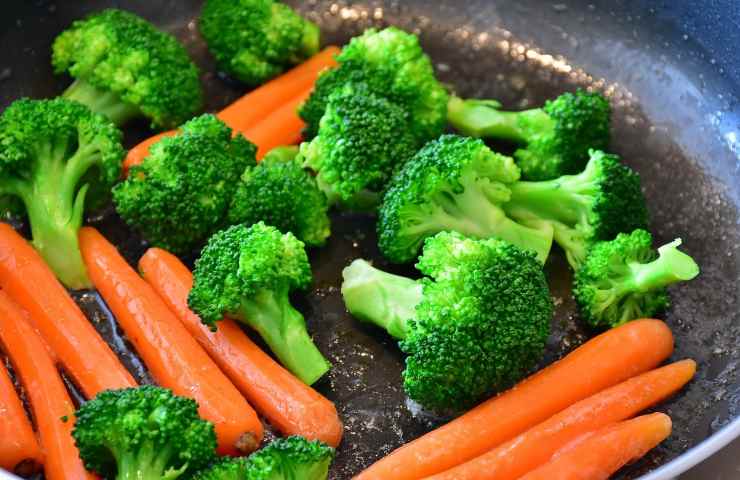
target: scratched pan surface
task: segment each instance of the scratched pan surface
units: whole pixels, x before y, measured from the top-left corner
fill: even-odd
[[[699,374],[687,390],[660,407],[674,418],[675,431],[671,438],[644,459],[620,472],[620,478],[635,478],[673,460],[726,426],[738,430],[740,391],[736,370],[740,359],[739,291],[740,263],[740,168],[738,136],[740,61],[731,46],[740,44],[736,27],[740,15],[730,1],[713,1],[697,6],[640,2],[542,2],[521,0],[493,2],[341,2],[313,1],[296,6],[322,26],[326,43],[342,43],[367,27],[395,24],[420,33],[422,43],[434,61],[439,77],[460,95],[496,97],[509,107],[520,108],[541,104],[543,100],[580,85],[601,90],[610,96],[615,110],[612,149],[642,174],[657,242],[683,236],[686,250],[702,265],[702,275],[692,283],[672,289],[673,305],[665,317],[677,336],[676,358],[691,357],[699,360]],[[355,257],[373,258],[386,267],[375,246],[374,218],[336,214],[333,219],[333,235],[325,248],[310,252],[316,281],[311,291],[296,296],[295,303],[303,312],[320,348],[333,362],[334,368],[316,387],[336,403],[345,425],[345,436],[331,475],[335,480],[346,479],[383,455],[445,421],[409,403],[398,385],[404,359],[390,337],[361,325],[346,314],[338,291],[342,267]],[[3,0],[0,11],[0,107],[21,96],[44,97],[59,94],[70,79],[53,77],[49,64],[49,46],[55,35],[76,18],[107,5],[130,9],[180,37],[202,69],[209,110],[218,109],[245,90],[217,74],[194,25],[200,1],[61,1]],[[546,266],[557,308],[545,363],[561,356],[592,334],[578,322],[569,293],[570,277],[562,256],[556,253]],[[94,293],[76,295],[89,317],[141,382],[150,381],[145,368],[115,326],[106,308]],[[110,210],[90,219],[134,263],[146,247]],[[126,142],[131,145],[147,134],[144,123],[126,128]],[[413,273],[408,267],[394,270]]]

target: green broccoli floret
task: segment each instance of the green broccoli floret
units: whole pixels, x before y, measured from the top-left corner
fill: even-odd
[[[170,390],[153,386],[141,386],[134,388],[103,391],[94,398],[81,406],[77,412],[73,435],[81,457],[87,468],[109,479],[170,480],[187,476],[208,464],[215,457],[216,439],[213,424],[198,417],[198,405],[194,400],[174,395]]]
[[[307,332],[304,318],[290,303],[289,293],[295,289],[305,289],[311,284],[312,274],[303,243],[290,233],[283,234],[275,228],[260,222],[251,226],[235,225],[212,236],[195,263],[194,284],[188,299],[189,306],[199,315],[203,323],[215,330],[217,322],[227,315],[243,322],[256,330],[283,364],[300,379],[310,385],[320,378],[331,366],[322,355]]]
[[[250,479],[247,466],[248,462],[246,457],[222,457],[211,465],[192,476],[192,480],[245,480]]]
[[[590,159],[583,171],[576,175],[568,175],[552,180],[536,182],[518,182],[511,186],[511,199],[504,207],[509,215],[525,224],[538,225],[550,225],[554,231],[554,239],[565,251],[570,264],[576,271],[585,258],[589,247],[597,241],[613,239],[619,232],[630,232],[638,228],[647,228],[648,214],[644,197],[641,191],[639,175],[621,162],[618,156],[594,150],[589,150]]]
[[[116,185],[113,191],[113,199],[119,215],[132,227],[141,232],[151,244],[179,253],[188,253],[202,245],[211,234],[227,225],[227,216],[233,192],[245,167],[256,165],[255,157],[256,147],[241,135],[232,138],[232,130],[213,115],[206,114],[187,122],[176,136],[168,136],[151,146],[150,153],[141,164],[132,167],[126,180]]]
[[[583,317],[591,326],[599,328],[613,328],[634,319],[650,317],[666,309],[670,303],[666,287],[677,282],[691,280],[699,274],[699,267],[691,257],[678,250],[682,240],[676,240],[659,248],[656,253],[652,246],[652,236],[646,230],[638,229],[629,234],[621,233],[612,241],[598,242],[591,248],[585,261],[574,277],[574,295]]]
[[[577,173],[583,169],[588,158],[588,149],[607,149],[610,133],[610,107],[608,102],[600,93],[587,93],[579,90],[575,93],[566,93],[551,101],[547,101],[544,107],[517,112],[500,111],[500,103],[490,100],[468,100],[452,97],[448,104],[448,117],[451,124],[459,131],[470,136],[509,140],[525,145],[513,153],[526,180],[548,180],[564,175]]]
[[[105,114],[118,126],[133,118],[142,116],[149,118],[155,128],[174,127],[193,116],[202,106],[202,94],[198,70],[183,47],[172,35],[162,32],[145,20],[129,12],[109,8],[76,22],[56,38],[53,45],[52,63],[56,73],[68,72],[75,80],[62,96],[87,105],[95,112]]]
[[[330,204],[343,203],[351,208],[364,209],[374,208],[379,201],[381,192],[394,171],[413,155],[416,150],[416,143],[408,128],[408,114],[403,108],[372,92],[366,85],[349,83],[334,91],[329,97],[325,114],[322,118],[318,134],[312,141],[303,143],[300,148],[299,161],[317,174],[316,181],[327,197]]]
[[[107,118],[92,112],[80,104],[62,99],[42,100],[21,99],[12,104],[0,115],[0,197],[4,215],[27,215],[30,222],[33,244],[60,280],[68,287],[74,289],[91,287],[78,245],[78,231],[82,223],[85,209],[92,202],[99,203],[109,195],[111,188],[120,175],[121,163],[125,152],[121,144],[122,133]]]
[[[360,319],[381,326],[400,341],[401,350],[408,354],[404,374],[404,387],[409,397],[429,408],[462,410],[474,404],[493,391],[508,387],[523,376],[541,359],[549,332],[553,306],[542,267],[533,255],[499,239],[474,240],[453,232],[443,232],[426,240],[423,253],[415,267],[428,277],[416,281],[376,269],[364,260],[355,260],[343,273],[342,295],[349,312]]]
[[[209,50],[215,58],[220,69],[249,85],[258,85],[279,74],[289,67],[299,63],[318,52],[320,41],[320,32],[318,26],[302,17],[285,4],[271,0],[207,0],[204,4],[199,22],[200,31],[207,44]]]
[[[393,26],[382,30],[368,29],[361,36],[353,38],[337,57],[339,67],[325,72],[319,78],[312,94],[299,110],[299,115],[308,123],[303,136],[310,139],[318,134],[321,119],[325,112],[329,97],[334,90],[348,82],[366,83],[374,93],[385,96],[402,107],[412,115],[410,129],[420,145],[442,133],[445,127],[448,94],[435,77],[431,61],[421,48],[417,37]]]
[[[297,147],[279,147],[268,152],[258,165],[247,167],[237,188],[233,195],[228,217],[229,223],[250,225],[262,221],[284,232],[291,232],[300,240],[311,246],[322,246],[330,233],[330,220],[328,216],[328,205],[324,193],[319,189],[313,176],[308,173],[296,159]]]
[[[395,174],[390,183],[379,211],[378,231],[380,251],[392,262],[407,262],[414,259],[425,238],[441,231],[452,230],[477,238],[498,237],[526,250],[534,251],[542,263],[547,258],[552,242],[552,229],[548,226],[533,228],[519,224],[507,216],[502,207],[509,199],[511,186],[519,179],[520,173],[512,158],[492,152],[481,140],[451,135],[445,135],[426,145]]]

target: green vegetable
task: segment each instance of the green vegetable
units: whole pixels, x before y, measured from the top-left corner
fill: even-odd
[[[207,0],[204,4],[199,23],[201,33],[220,68],[248,85],[258,85],[279,74],[288,67],[298,64],[319,51],[320,33],[317,25],[304,19],[288,6],[272,0]]]
[[[120,480],[173,480],[180,477],[187,478],[189,474],[203,467],[215,458],[216,438],[213,425],[198,416],[197,404],[194,400],[174,395],[170,390],[153,386],[142,386],[134,388],[103,391],[94,398],[81,406],[77,412],[73,435],[81,457],[87,468],[103,476]]]
[[[566,93],[551,101],[547,101],[544,107],[517,112],[502,111],[498,102],[490,100],[468,100],[452,97],[448,104],[448,115],[450,123],[459,131],[469,136],[509,140],[524,145],[513,153],[525,178],[531,180],[546,180],[569,174],[574,174],[582,170],[588,158],[588,149],[607,149],[610,132],[610,107],[608,102],[601,94],[578,91],[574,93]]]
[[[629,234],[621,233],[614,240],[596,243],[590,250],[583,265],[576,273],[574,280],[574,295],[584,319],[593,327],[612,328],[634,319],[651,317],[667,308],[670,303],[666,287],[677,282],[691,280],[699,274],[699,267],[691,257],[677,249],[681,244],[680,238],[657,249],[657,255],[652,246],[652,236],[646,230],[638,229]]]
[[[307,288],[313,278],[303,243],[290,233],[283,234],[275,228],[260,222],[249,227],[237,225],[217,233],[211,237],[195,264],[194,275],[194,284],[188,299],[189,306],[199,315],[203,323],[215,330],[216,324],[225,314],[245,323],[256,330],[283,364],[300,379],[310,385],[320,378],[331,366],[321,354],[307,332],[304,318],[290,303],[289,293],[293,290]]]
[[[108,9],[93,14],[82,20],[74,22],[72,26],[57,37],[53,44],[52,63],[56,73],[68,72],[75,80],[62,96],[86,105],[96,112],[106,115],[118,126],[133,118],[142,116],[149,118],[154,128],[173,128],[193,116],[202,107],[202,94],[198,70],[183,47],[172,35],[162,32],[145,20],[129,12],[115,9]]]
[[[494,153],[480,140],[452,135],[445,135],[436,140],[428,143],[394,175],[389,185],[379,212],[378,230],[380,251],[392,262],[407,262],[414,259],[425,238],[445,230],[456,231],[472,237],[481,238],[498,237],[526,250],[534,251],[542,263],[547,258],[552,240],[552,229],[548,226],[533,228],[518,223],[507,216],[502,207],[509,200],[511,187],[519,179],[520,171],[510,157]]]
[[[342,294],[348,311],[361,320],[378,325],[400,340],[400,348],[408,355],[403,375],[404,387],[409,397],[429,408],[461,410],[474,404],[495,390],[506,388],[521,378],[541,359],[550,328],[553,306],[541,265],[533,255],[499,239],[474,240],[453,232],[443,232],[426,240],[423,252],[416,266],[426,277],[420,280],[413,280],[376,269],[365,260],[355,260],[343,273]]]
[[[92,112],[80,104],[62,99],[42,100],[23,99],[14,102],[0,115],[0,203],[4,215],[27,215],[30,222],[33,244],[60,280],[69,288],[78,289],[91,287],[79,249],[78,231],[83,221],[84,211],[91,203],[100,204],[109,194],[110,189],[119,176],[124,151],[121,142],[122,133],[106,118]]]
[[[165,137],[150,147],[150,153],[141,164],[131,168],[127,179],[113,189],[113,198],[119,215],[132,227],[141,232],[151,244],[179,253],[188,253],[199,247],[216,231],[226,226],[229,207],[240,177],[246,166],[255,166],[256,147],[240,135],[232,138],[232,130],[214,116],[207,113],[184,124],[177,135]]]

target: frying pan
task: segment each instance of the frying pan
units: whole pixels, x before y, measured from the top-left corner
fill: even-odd
[[[699,361],[699,374],[686,390],[659,407],[674,417],[674,435],[645,458],[621,471],[617,478],[669,479],[691,467],[740,435],[740,382],[736,373],[740,359],[740,218],[740,107],[736,96],[740,95],[740,10],[732,0],[689,2],[526,0],[425,2],[421,0],[356,2],[312,0],[294,6],[322,27],[325,42],[341,44],[367,27],[394,24],[418,33],[442,81],[460,95],[496,98],[512,109],[539,105],[546,99],[581,85],[608,93],[614,108],[612,149],[642,175],[657,243],[682,236],[686,249],[702,266],[702,275],[692,282],[671,289],[673,303],[665,318],[676,335],[675,359],[691,357]],[[361,325],[345,312],[339,291],[341,268],[357,257],[374,258],[381,267],[411,275],[412,268],[387,265],[377,252],[373,218],[364,215],[334,214],[333,235],[325,248],[310,252],[316,281],[310,291],[295,298],[319,344],[335,367],[316,387],[337,404],[345,425],[345,436],[332,472],[332,479],[346,479],[383,455],[447,420],[420,409],[405,398],[399,380],[404,360],[393,340],[375,329]],[[73,1],[3,0],[0,27],[0,105],[4,107],[20,96],[45,97],[59,94],[70,79],[52,76],[48,52],[53,37],[83,14],[109,6],[130,9],[181,38],[201,68],[210,110],[216,110],[245,90],[216,72],[196,29],[200,0],[121,0]],[[556,253],[546,266],[557,310],[544,364],[559,357],[593,334],[578,321],[569,291],[570,275],[562,255]],[[152,381],[95,292],[75,294],[83,309],[140,381]],[[109,210],[89,219],[134,263],[146,246]],[[147,135],[146,124],[135,124],[125,130],[129,146]]]

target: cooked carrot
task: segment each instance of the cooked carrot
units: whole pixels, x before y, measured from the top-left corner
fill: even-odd
[[[43,455],[32,427],[10,377],[4,366],[0,362],[0,413],[2,417],[0,425],[0,467],[10,471],[26,476],[39,470],[43,462]]]
[[[244,136],[257,146],[257,159],[260,160],[267,152],[276,147],[298,143],[301,138],[301,132],[306,125],[296,113],[297,109],[310,95],[312,91],[312,87],[301,93],[267,116],[261,121],[244,132]]]
[[[45,454],[44,468],[45,478],[49,480],[92,479],[97,478],[85,470],[71,434],[74,423],[75,408],[52,360],[48,355],[40,338],[31,326],[24,320],[23,315],[14,302],[4,292],[0,292],[0,341],[8,354],[27,394],[38,430],[41,445]],[[8,437],[3,437],[4,443]],[[9,421],[4,417],[3,422]]]
[[[575,403],[600,391],[653,368],[668,357],[673,350],[673,337],[667,326],[659,320],[645,319],[633,321],[608,331],[590,340],[557,362],[526,379],[511,389],[485,402],[449,423],[399,448],[355,477],[359,480],[383,479],[412,480],[423,478],[449,469],[477,457]]]
[[[520,480],[606,480],[620,468],[629,462],[640,458],[670,435],[672,428],[671,418],[662,413],[653,413],[608,426],[598,431],[586,434],[561,450],[547,463],[520,478]]]
[[[335,57],[340,51],[338,47],[329,46],[302,64],[297,66],[278,77],[253,90],[232,103],[216,115],[236,132],[244,133],[272,112],[298,96],[301,92],[311,88],[321,72],[336,65]],[[140,143],[129,151],[123,164],[124,174],[130,166],[140,164],[148,154],[150,146],[162,137],[168,135],[172,135],[176,131],[170,131],[159,134]],[[293,121],[298,118],[293,106]]]
[[[156,381],[179,395],[190,397],[198,402],[200,415],[214,423],[219,445],[219,452],[223,454],[249,453],[258,447],[263,435],[263,427],[255,412],[234,386],[188,332],[153,289],[144,281],[111,244],[95,228],[85,227],[80,230],[80,245],[84,261],[93,284],[101,294]]]
[[[584,434],[627,419],[664,399],[684,386],[695,375],[696,363],[692,360],[684,360],[639,375],[584,399],[496,448],[470,461],[439,474],[427,478],[427,480],[484,480],[492,478],[499,480],[514,480],[546,463],[554,453]]]
[[[233,320],[225,319],[220,322],[217,332],[211,332],[187,306],[187,297],[193,282],[191,272],[177,257],[161,249],[151,247],[140,260],[139,269],[145,279],[178,317],[188,330],[257,410],[262,415],[283,434],[303,436],[312,440],[320,440],[334,447],[340,443],[343,429],[334,404],[294,376],[252,342]]]
[[[74,381],[89,399],[102,390],[135,386],[136,382],[92,325],[33,247],[8,224],[0,223],[0,287],[31,316],[33,325],[40,333]]]

